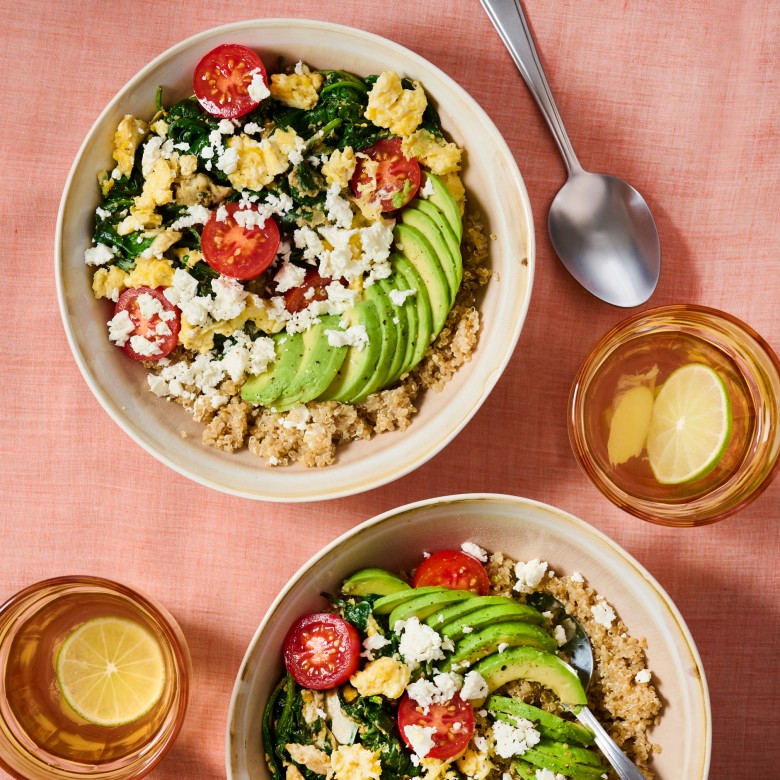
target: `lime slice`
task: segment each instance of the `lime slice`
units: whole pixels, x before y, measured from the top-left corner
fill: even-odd
[[[725,452],[731,433],[731,411],[729,397],[725,384],[714,370],[702,364],[688,364],[673,372],[658,393],[653,408],[647,440],[647,453],[654,476],[661,484],[681,484],[704,476],[716,466]]]
[[[161,697],[165,681],[165,664],[160,644],[146,628],[131,620],[115,617],[101,617],[86,622],[76,627],[66,638],[59,651],[56,661],[56,675],[60,691],[70,707],[88,722],[103,726],[115,726],[134,721],[148,712]]]
[[[622,464],[635,457],[639,457],[644,449],[649,428],[654,401],[654,392],[649,386],[641,385],[634,387],[620,394],[615,404],[611,420],[607,447],[609,460],[613,466]]]

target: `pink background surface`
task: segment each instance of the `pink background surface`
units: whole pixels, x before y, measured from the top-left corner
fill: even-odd
[[[401,503],[461,491],[507,492],[555,504],[604,530],[645,565],[675,600],[694,635],[708,676],[714,719],[712,778],[777,778],[779,600],[778,479],[747,511],[718,524],[696,530],[661,529],[634,519],[608,504],[578,469],[569,448],[565,425],[566,399],[574,373],[596,338],[628,314],[591,298],[568,275],[554,256],[545,228],[548,206],[564,179],[564,166],[534,104],[477,0],[429,0],[412,5],[382,1],[247,3],[135,2],[7,2],[0,34],[5,110],[0,121],[0,233],[5,243],[0,286],[2,473],[0,487],[0,601],[36,580],[61,574],[90,572],[143,588],[164,602],[180,621],[192,649],[195,679],[187,721],[178,741],[153,778],[224,778],[224,734],[229,697],[245,647],[275,594],[306,559],[349,527]],[[427,58],[456,80],[485,108],[507,140],[525,179],[535,214],[538,245],[537,276],[529,315],[513,360],[488,401],[455,442],[418,471],[382,489],[336,502],[287,506],[252,502],[211,492],[166,469],[123,434],[93,398],[72,360],[57,308],[53,276],[53,236],[60,195],[75,153],[98,113],[127,80],[151,59],[181,39],[219,24],[260,16],[302,16],[357,26],[393,39]],[[777,218],[780,127],[780,6],[772,1],[525,0],[556,99],[583,167],[624,177],[647,197],[659,227],[663,253],[662,278],[651,305],[693,301],[725,309],[752,324],[776,349],[780,348],[780,225]]]

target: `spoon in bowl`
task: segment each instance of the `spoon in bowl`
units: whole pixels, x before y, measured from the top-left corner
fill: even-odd
[[[593,651],[589,638],[579,622],[565,611],[562,603],[550,594],[542,592],[535,592],[526,597],[526,603],[542,612],[552,613],[551,625],[562,625],[568,636],[573,630],[573,634],[561,648],[568,656],[570,665],[576,672],[586,691],[592,678],[594,664]],[[570,709],[582,724],[593,732],[596,745],[616,772],[621,780],[645,780],[644,776],[623,752],[601,725],[593,714],[586,706]]]
[[[660,243],[657,229],[648,205],[639,193],[627,183],[614,177],[585,171],[578,161],[554,101],[539,59],[530,30],[519,0],[481,0],[482,5],[510,53],[553,134],[568,170],[568,179],[553,201],[548,218],[548,229],[552,243],[562,263],[580,284],[598,298],[619,307],[633,307],[647,301],[655,290],[660,273]]]

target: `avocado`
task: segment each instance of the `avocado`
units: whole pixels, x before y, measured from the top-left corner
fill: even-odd
[[[444,324],[450,309],[450,289],[441,264],[430,244],[417,229],[398,222],[394,229],[396,248],[408,258],[422,278],[429,296],[433,318],[433,336],[438,335]]]
[[[398,336],[398,330],[393,320],[394,316],[392,303],[378,281],[365,290],[364,294],[366,302],[372,303],[376,309],[379,320],[379,331],[381,338],[380,353],[373,372],[368,377],[362,387],[356,387],[354,393],[346,399],[349,403],[356,404],[360,403],[372,393],[384,386],[394,357]]]
[[[366,568],[356,572],[344,580],[341,589],[342,594],[353,596],[360,596],[375,595],[384,596],[404,590],[412,590],[410,586],[402,580],[389,572],[378,568]]]
[[[284,411],[313,399],[326,390],[335,377],[345,358],[348,347],[335,347],[330,344],[326,331],[339,329],[339,316],[322,316],[320,321],[302,333],[303,353],[298,370],[288,385],[277,398],[274,403],[277,410]]]
[[[491,606],[503,606],[513,601],[507,597],[499,596],[478,596],[473,594],[469,600],[453,605],[433,614],[427,618],[425,622],[430,626],[439,631],[446,625],[454,620],[476,611],[481,608]]]
[[[406,620],[412,617],[416,617],[421,621],[432,613],[440,609],[444,605],[470,598],[473,594],[468,591],[449,589],[444,591],[425,594],[404,602],[395,607],[390,614],[389,623],[391,631],[398,620]]]
[[[538,729],[544,729],[543,733],[566,742],[576,742],[582,745],[593,745],[595,740],[592,732],[578,723],[567,720],[557,715],[514,698],[492,695],[485,702],[486,709],[495,714],[504,713],[515,718],[524,718],[538,724]]]
[[[393,314],[392,321],[395,326],[397,339],[393,359],[388,370],[388,374],[382,387],[390,386],[400,374],[409,344],[410,330],[405,299],[401,305],[396,305],[390,296],[392,292],[407,290],[407,284],[404,276],[394,274],[389,277],[378,282],[380,289],[386,296]]]
[[[537,768],[547,769],[554,773],[561,774],[572,780],[601,780],[609,768],[602,764],[598,766],[580,764],[572,759],[568,759],[539,749],[538,745],[525,751],[522,757],[523,761]]]
[[[541,613],[531,607],[526,606],[505,598],[506,604],[493,606],[487,606],[478,610],[465,615],[448,623],[438,632],[444,636],[456,641],[460,640],[469,630],[478,631],[492,623],[521,621],[538,624],[543,624],[546,620]]]
[[[274,336],[276,355],[276,359],[266,372],[248,378],[241,389],[242,400],[254,405],[271,406],[277,397],[286,390],[296,373],[302,359],[304,347],[302,333],[291,334],[281,333]]]
[[[476,633],[469,634],[459,641],[452,656],[447,661],[447,667],[456,670],[470,666],[486,656],[496,653],[500,645],[507,645],[508,647],[529,646],[553,652],[557,651],[557,642],[542,627],[525,622],[516,621],[507,623],[500,623],[489,626]]]
[[[462,277],[460,252],[455,258],[451,253],[436,223],[426,214],[422,210],[412,207],[407,207],[401,214],[400,220],[403,224],[408,225],[418,230],[428,242],[438,259],[446,277],[450,292],[450,308],[454,303]]]
[[[388,384],[394,384],[408,369],[412,362],[413,356],[416,350],[419,329],[418,310],[418,289],[412,285],[406,275],[398,267],[397,260],[400,256],[394,254],[391,259],[393,274],[388,281],[398,290],[405,291],[412,291],[405,299],[401,307],[405,318],[407,334],[405,343],[402,345],[403,351],[399,365],[394,366],[395,370],[389,379]]]
[[[433,325],[431,304],[425,283],[413,265],[405,256],[395,253],[392,257],[393,267],[397,269],[397,273],[402,274],[405,278],[410,288],[416,291],[414,298],[408,298],[406,302],[414,302],[417,318],[417,335],[410,340],[411,351],[407,353],[406,364],[401,370],[402,374],[414,368],[423,358],[433,339]]]
[[[458,259],[458,287],[462,279],[462,254],[460,241],[455,235],[449,223],[441,210],[429,200],[419,198],[413,202],[413,206],[429,216],[437,226],[452,256]]]
[[[484,658],[474,668],[486,681],[490,693],[510,681],[520,679],[535,681],[551,689],[565,706],[579,706],[588,704],[585,692],[575,671],[555,654],[535,648],[524,646],[510,649]]]
[[[600,768],[602,772],[606,770],[600,755],[594,751],[586,748],[570,745],[563,741],[552,740],[547,739],[541,741],[534,746],[535,750],[564,760],[568,762]]]
[[[451,590],[441,586],[424,586],[426,587],[413,588],[396,592],[383,597],[377,600],[374,604],[372,609],[375,614],[382,615],[389,614],[399,605],[407,601],[418,597],[422,595]]]
[[[379,315],[373,301],[363,300],[344,314],[349,326],[364,325],[369,342],[361,349],[353,346],[349,347],[343,362],[334,379],[325,391],[319,396],[319,400],[330,400],[345,402],[363,389],[374,374],[381,353],[382,335]]]
[[[450,192],[443,180],[434,174],[426,173],[425,178],[430,181],[434,192],[427,199],[441,210],[446,218],[458,242],[462,241],[462,219],[459,206]]]

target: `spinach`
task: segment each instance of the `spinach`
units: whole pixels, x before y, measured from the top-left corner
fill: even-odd
[[[116,231],[115,226],[107,219],[98,222],[94,236],[95,242],[105,244],[115,250],[115,264],[125,271],[132,271],[135,267],[137,257],[153,243],[154,236],[143,238],[137,233],[120,236]]]
[[[218,127],[217,120],[202,109],[194,97],[190,97],[181,101],[170,108],[166,117],[169,125],[167,135],[175,144],[182,143],[188,143],[190,154],[197,154],[200,158],[202,150],[209,145],[209,134]]]

